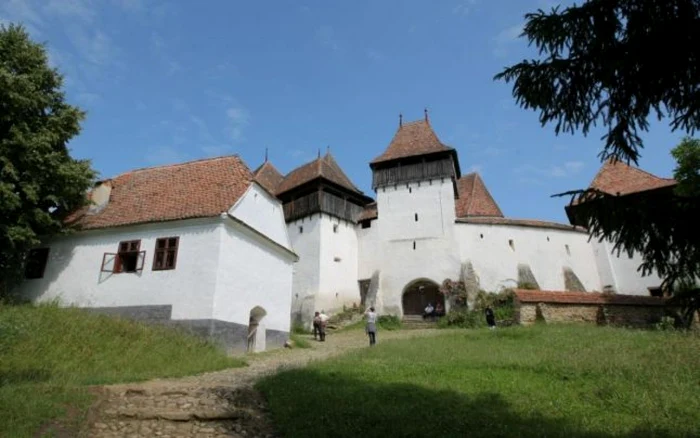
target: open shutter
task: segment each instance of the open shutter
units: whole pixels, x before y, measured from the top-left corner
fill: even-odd
[[[146,255],[146,251],[139,251],[137,261],[136,268],[136,272],[142,272],[144,265]]]
[[[101,272],[113,272],[115,267],[117,256],[117,254],[113,253],[104,253],[101,268]]]

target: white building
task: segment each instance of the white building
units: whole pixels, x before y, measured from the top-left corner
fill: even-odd
[[[590,241],[584,228],[536,220],[506,218],[477,173],[462,176],[456,151],[440,142],[426,115],[425,119],[400,125],[387,150],[370,162],[376,201],[364,194],[352,183],[329,153],[283,175],[267,160],[252,173],[238,157],[226,157],[134,171],[100,183],[92,192],[93,207],[70,218],[83,230],[74,235],[57,238],[34,251],[23,293],[40,300],[58,299],[65,303],[189,327],[235,350],[262,350],[266,345],[281,346],[289,332],[290,320],[309,323],[314,311],[337,312],[345,306],[374,305],[382,313],[402,315],[420,314],[428,302],[443,302],[437,288],[446,279],[463,281],[473,290],[496,291],[524,284],[547,291],[614,291],[619,294],[648,295],[662,283],[656,275],[642,277],[637,271],[640,258],[611,255],[612,244]],[[624,165],[605,163],[591,185],[606,192],[623,194],[671,186],[676,183]]]
[[[314,311],[336,312],[346,306],[374,304],[383,314],[420,314],[428,302],[443,301],[437,289],[445,279],[462,280],[472,287],[492,292],[526,283],[539,289],[555,291],[614,291],[621,294],[648,294],[662,282],[656,275],[642,277],[637,271],[641,259],[611,254],[612,245],[589,240],[588,234],[580,227],[543,221],[505,218],[477,172],[462,176],[456,151],[440,142],[426,115],[425,119],[400,125],[392,141],[382,154],[370,162],[376,202],[362,194],[347,177],[329,153],[282,176],[268,161],[255,172],[258,180],[282,200],[292,246],[301,259],[295,266],[292,307],[293,319],[308,322]],[[593,186],[611,192],[637,191],[675,183],[619,163],[607,163],[594,179]]]
[[[293,264],[298,258],[292,249],[285,224],[281,202],[255,181],[251,172],[237,155],[132,171],[99,183],[91,192],[92,206],[74,214],[69,220],[79,227],[79,232],[54,239],[32,252],[22,293],[39,301],[58,300],[63,304],[89,308],[97,311],[180,326],[213,340],[231,351],[262,351],[268,346],[281,347],[289,335]]]

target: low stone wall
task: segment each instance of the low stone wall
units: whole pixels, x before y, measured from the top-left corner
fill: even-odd
[[[608,295],[597,293],[550,291],[515,290],[516,320],[523,325],[528,325],[540,321],[550,323],[564,323],[577,322],[623,326],[646,327],[659,322],[665,313],[666,301],[662,298],[622,295]]]

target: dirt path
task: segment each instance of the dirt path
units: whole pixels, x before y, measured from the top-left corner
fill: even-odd
[[[323,360],[359,348],[367,348],[367,338],[362,330],[328,334],[326,343],[315,342],[310,336],[313,347],[308,349],[284,349],[248,356],[249,367],[231,369],[178,379],[163,379],[140,383],[106,386],[99,389],[99,401],[94,404],[89,415],[87,436],[96,437],[269,437],[276,436],[267,416],[264,400],[253,388],[253,384],[260,378],[287,368],[302,367],[314,361]],[[394,332],[382,331],[378,337],[378,348],[385,341],[437,334],[438,330],[403,330]]]

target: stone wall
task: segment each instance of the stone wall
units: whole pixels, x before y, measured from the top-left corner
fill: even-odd
[[[515,289],[516,321],[523,325],[528,325],[539,321],[547,323],[591,323],[603,325],[645,327],[660,322],[666,311],[666,301],[660,298],[624,295],[609,295],[597,293],[554,291],[525,290]]]
[[[529,325],[537,322],[538,318],[543,322],[550,323],[575,323],[579,322],[599,324],[603,325],[607,324],[611,325],[643,327],[659,322],[664,314],[664,308],[656,306],[640,306],[618,305],[546,303],[524,303],[520,304],[516,318],[521,325]]]

